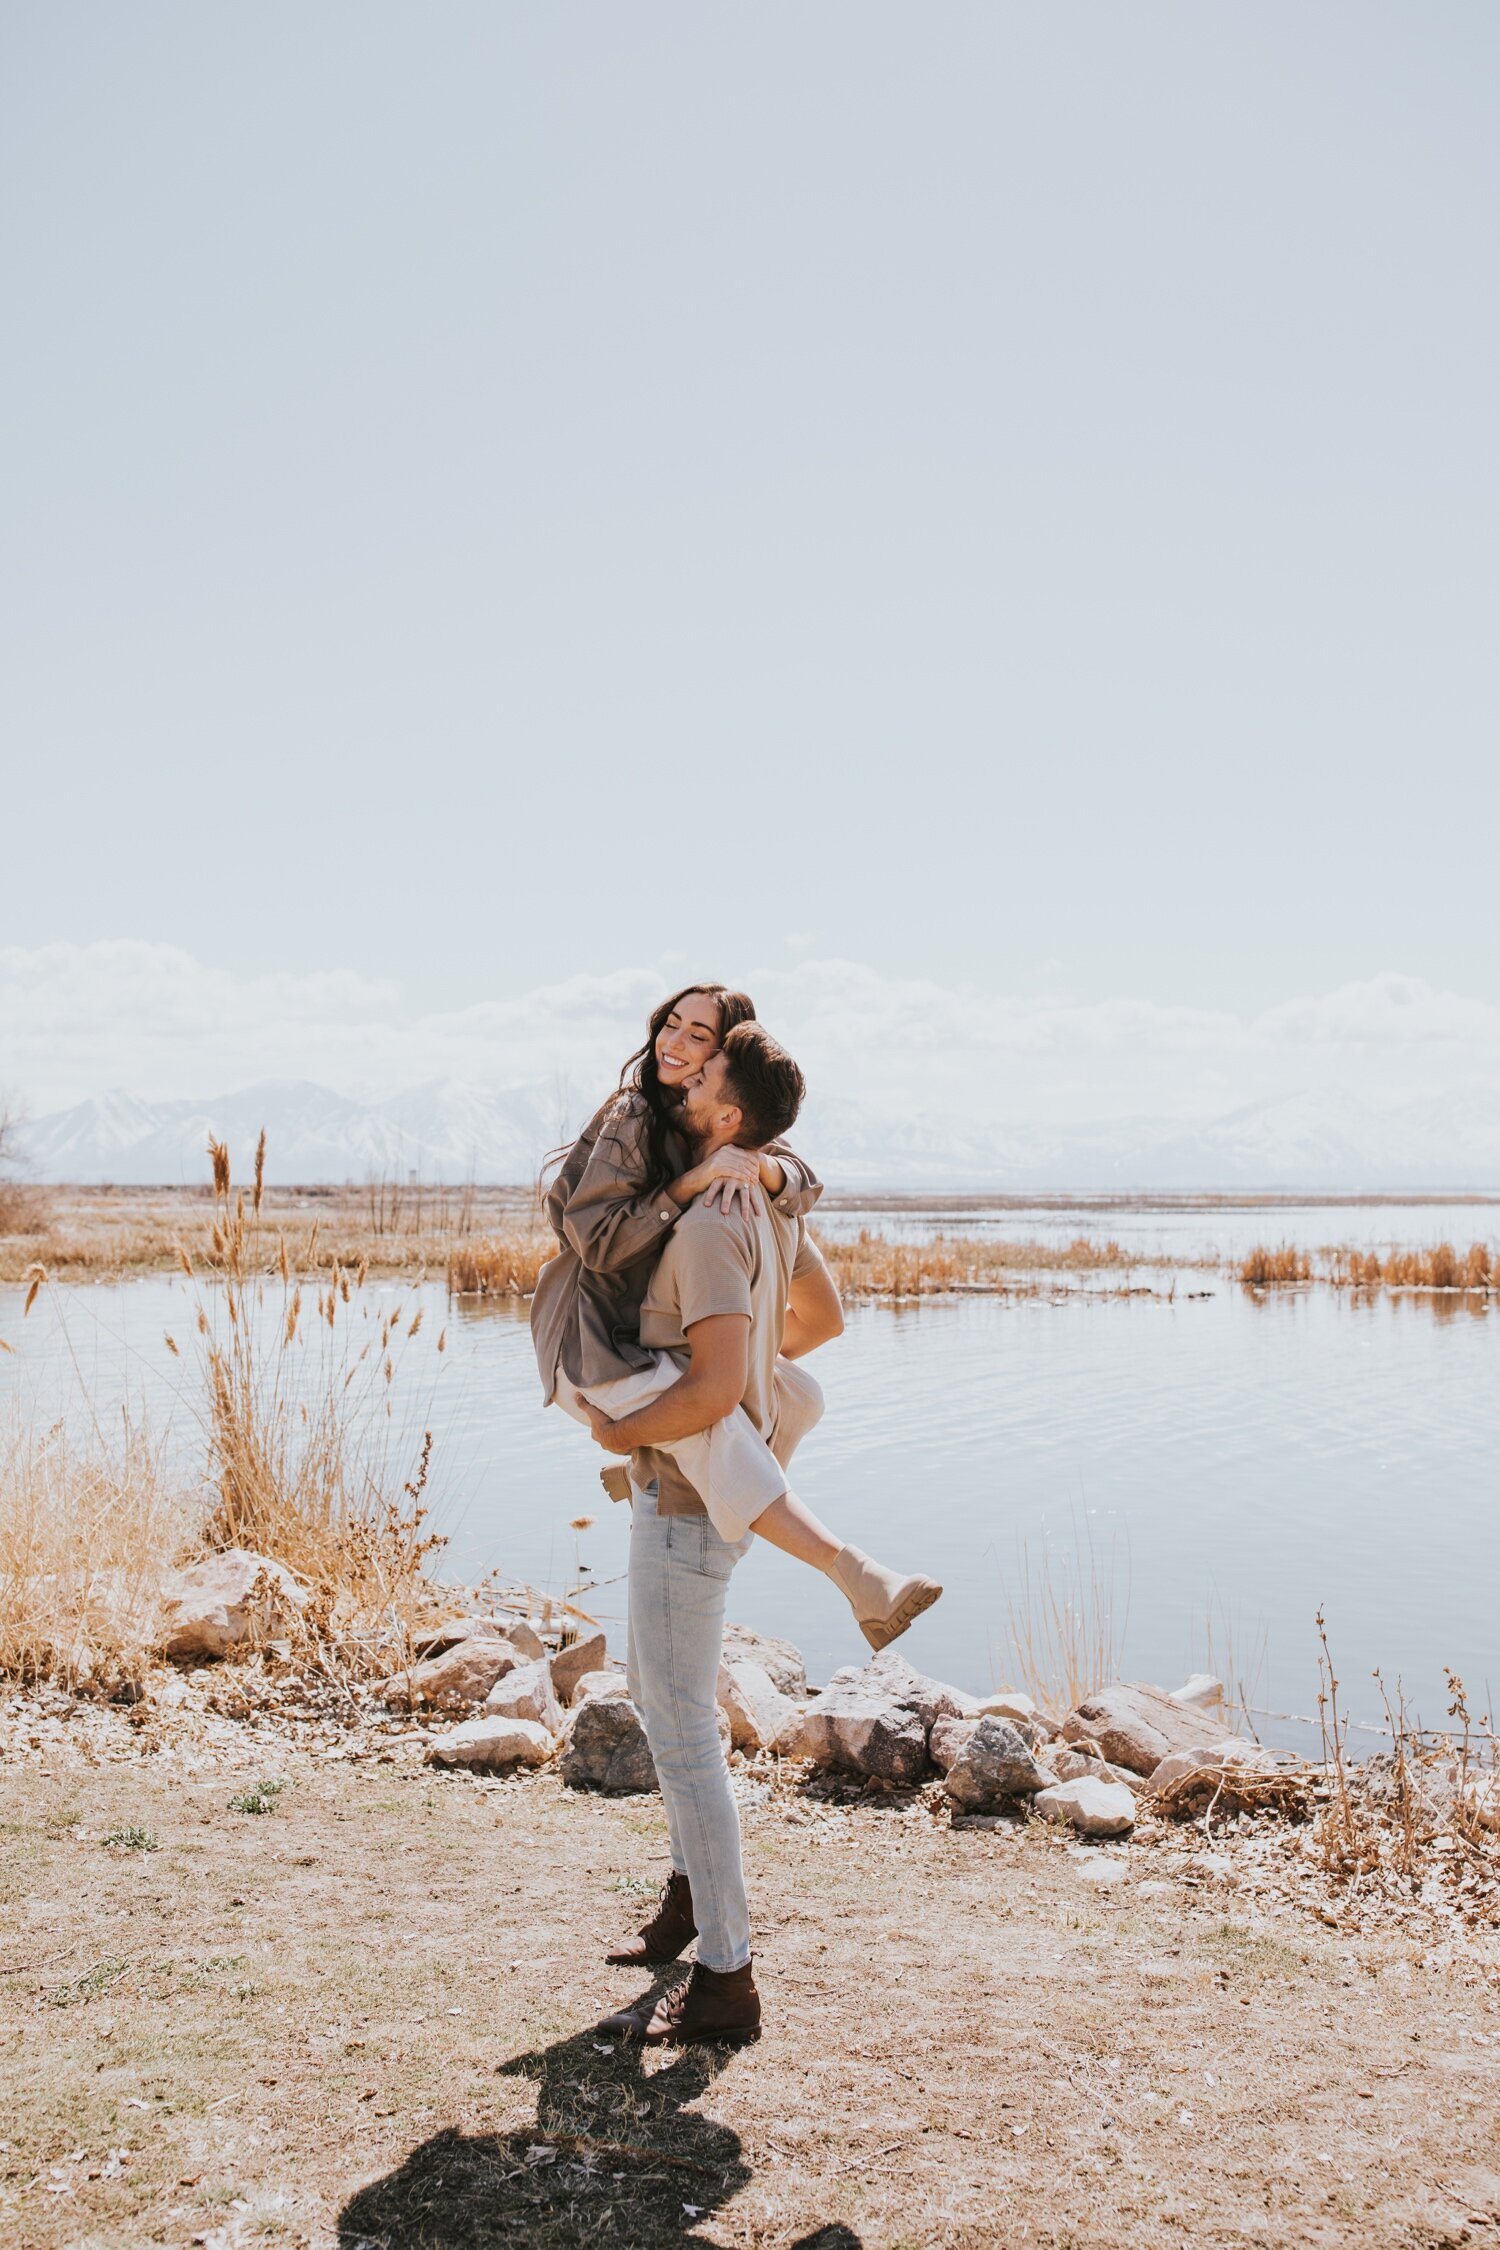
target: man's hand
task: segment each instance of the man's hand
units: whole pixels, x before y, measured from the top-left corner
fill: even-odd
[[[690,1364],[673,1386],[614,1423],[581,1400],[597,1441],[611,1452],[628,1453],[643,1447],[664,1446],[707,1430],[730,1415],[743,1398],[748,1378],[750,1316],[739,1314],[709,1315],[686,1330]]]
[[[737,1206],[745,1219],[760,1215],[764,1207],[760,1192],[760,1158],[756,1153],[726,1144],[674,1182],[672,1192],[680,1203],[702,1194],[706,1208],[719,1207],[729,1214]]]
[[[616,1434],[618,1426],[611,1418],[585,1398],[582,1393],[575,1392],[578,1404],[588,1419],[594,1440],[610,1452],[627,1456],[635,1449],[629,1441],[621,1442]]]

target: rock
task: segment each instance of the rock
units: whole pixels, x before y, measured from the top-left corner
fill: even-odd
[[[1126,1879],[1129,1872],[1127,1862],[1086,1846],[1070,1847],[1070,1856],[1075,1860],[1075,1871],[1080,1880],[1099,1887],[1110,1887]]]
[[[542,1725],[554,1736],[562,1730],[563,1710],[554,1688],[549,1663],[543,1659],[518,1666],[497,1681],[485,1699],[485,1711]]]
[[[651,1791],[659,1786],[650,1750],[638,1713],[626,1696],[589,1697],[578,1706],[570,1720],[567,1744],[561,1764],[562,1779],[572,1786],[591,1786],[622,1793]]]
[[[1015,1798],[1048,1789],[1055,1777],[1039,1764],[1021,1733],[1010,1721],[991,1715],[977,1719],[972,1733],[948,1771],[946,1786],[950,1800],[965,1811],[986,1811]]]
[[[980,1715],[993,1715],[1009,1719],[1025,1735],[1035,1749],[1061,1733],[1061,1723],[1039,1707],[1029,1695],[1016,1690],[1002,1690],[980,1700],[978,1707]]]
[[[898,1650],[888,1649],[876,1655],[863,1669],[862,1675],[887,1693],[891,1700],[918,1712],[925,1726],[930,1729],[939,1718],[978,1717],[980,1708],[977,1699],[961,1690],[917,1672]]]
[[[1148,1779],[1153,1791],[1168,1787],[1191,1773],[1211,1769],[1216,1771],[1231,1763],[1263,1764],[1274,1763],[1274,1759],[1254,1745],[1232,1738],[1205,1749],[1184,1749],[1171,1752],[1153,1769]]]
[[[783,1639],[760,1634],[744,1626],[726,1625],[723,1636],[722,1662],[731,1663],[744,1659],[755,1662],[763,1669],[780,1692],[795,1701],[806,1700],[808,1689],[804,1660],[794,1645]]]
[[[247,1550],[233,1548],[165,1578],[157,1639],[164,1654],[175,1659],[223,1657],[258,1645],[290,1627],[306,1604],[309,1595],[283,1566]]]
[[[571,1706],[575,1708],[592,1699],[628,1695],[628,1680],[622,1667],[585,1673],[575,1684],[570,1700]]]
[[[972,1737],[979,1723],[978,1717],[942,1717],[933,1724],[929,1737],[929,1755],[933,1764],[942,1772],[948,1772]]]
[[[460,1642],[445,1653],[384,1682],[379,1690],[383,1702],[400,1707],[468,1708],[484,1703],[496,1683],[517,1668],[520,1661],[512,1644],[490,1634]]]
[[[501,1768],[521,1764],[537,1766],[549,1759],[557,1744],[547,1728],[524,1719],[498,1715],[486,1715],[461,1724],[429,1743],[425,1754],[428,1762],[439,1765],[481,1768]]]
[[[1048,1752],[1046,1762],[1060,1781],[1087,1778],[1113,1779],[1138,1791],[1149,1785],[1142,1776],[1129,1770],[1069,1748],[1060,1748]]]
[[[797,1706],[779,1689],[760,1663],[743,1658],[720,1665],[716,1699],[728,1722],[731,1742],[737,1749],[753,1751],[768,1747],[797,1715]]]
[[[552,1684],[558,1698],[565,1705],[570,1702],[573,1690],[579,1680],[587,1674],[604,1668],[607,1658],[605,1635],[601,1631],[583,1640],[574,1641],[553,1655],[550,1661]]]
[[[1148,1784],[1159,1811],[1171,1815],[1197,1815],[1212,1805],[1216,1813],[1226,1815],[1243,1811],[1274,1810],[1296,1818],[1310,1807],[1306,1773],[1282,1764],[1277,1755],[1261,1746],[1231,1738],[1206,1751],[1184,1750],[1171,1753],[1153,1770]]]
[[[774,1740],[773,1748],[783,1757],[811,1759],[820,1764],[846,1768],[899,1786],[914,1786],[927,1771],[927,1731],[918,1713],[863,1687],[831,1681],[828,1688],[792,1718]]]
[[[1476,1779],[1471,1779],[1463,1793],[1465,1809],[1478,1824],[1490,1830],[1500,1830],[1500,1776],[1484,1775]]]
[[[548,1653],[542,1637],[530,1621],[516,1618],[504,1626],[505,1637],[509,1639],[522,1657],[534,1660],[542,1658]]]
[[[489,1637],[506,1638],[505,1628],[491,1617],[455,1616],[413,1635],[412,1652],[415,1659],[425,1661],[441,1656],[467,1640]]]
[[[1213,1746],[1222,1736],[1223,1722],[1177,1702],[1157,1688],[1142,1684],[1115,1684],[1084,1700],[1065,1720],[1062,1731],[1068,1741],[1094,1740],[1107,1761],[1148,1777],[1164,1757],[1173,1750]]]
[[[1171,1692],[1170,1701],[1196,1708],[1222,1707],[1225,1701],[1223,1683],[1215,1677],[1204,1673],[1195,1673],[1178,1689]]]
[[[1135,1800],[1130,1790],[1118,1782],[1081,1778],[1042,1790],[1032,1800],[1032,1808],[1043,1818],[1073,1826],[1080,1834],[1105,1837],[1125,1834],[1134,1826],[1136,1817]]]

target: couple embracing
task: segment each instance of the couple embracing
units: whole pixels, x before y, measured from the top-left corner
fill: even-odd
[[[686,987],[653,1012],[645,1045],[627,1062],[618,1088],[563,1157],[546,1199],[559,1248],[539,1276],[530,1319],[546,1398],[585,1423],[622,1465],[603,1474],[607,1490],[630,1501],[628,1684],[652,1751],[667,1817],[672,1866],[652,1921],[608,1956],[616,1964],[663,1967],[698,1941],[691,1979],[668,1995],[604,2019],[604,2032],[652,2042],[751,2038],[760,2026],[737,1812],[718,1731],[716,1697],[728,1580],[755,1536],[825,1573],[844,1595],[865,1638],[877,1650],[896,1638],[942,1591],[930,1578],[888,1570],[832,1533],[797,1497],[786,1472],[796,1446],[822,1413],[822,1394],[801,1361],[843,1329],[837,1288],[804,1223],[822,1190],[811,1168],[784,1144],[805,1094],[799,1067],[757,1021],[749,998],[715,983]]]

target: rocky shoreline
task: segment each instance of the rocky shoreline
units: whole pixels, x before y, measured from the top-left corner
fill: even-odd
[[[840,1804],[884,1804],[893,1818],[994,1833],[1050,1826],[1076,1853],[1081,1880],[1108,1885],[1160,1858],[1339,1928],[1398,1927],[1500,1981],[1500,1790],[1492,1760],[1444,1746],[1418,1766],[1398,1749],[1355,1766],[1276,1753],[1230,1730],[1218,1682],[1200,1676],[1170,1694],[1145,1683],[1113,1683],[1058,1717],[1017,1689],[980,1698],[916,1672],[895,1648],[810,1688],[800,1652],[784,1641],[731,1625],[719,1682],[720,1730],[738,1795],[795,1822],[830,1815]],[[517,1590],[506,1597],[448,1588],[450,1613],[411,1637],[405,1664],[381,1677],[350,1668],[305,1622],[306,1597],[291,1574],[266,1558],[230,1550],[174,1575],[164,1589],[154,1655],[113,1698],[38,1684],[0,1698],[0,1762],[43,1769],[158,1759],[193,1774],[259,1757],[270,1769],[338,1763],[391,1765],[493,1792],[541,1784],[624,1797],[656,1789],[650,1752],[621,1667],[598,1632]]]

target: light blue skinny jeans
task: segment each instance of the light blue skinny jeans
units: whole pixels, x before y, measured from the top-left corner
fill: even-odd
[[[749,1548],[752,1533],[732,1544],[723,1539],[706,1516],[661,1516],[654,1496],[633,1487],[629,1567],[628,1687],[647,1734],[666,1812],[673,1868],[689,1878],[698,1933],[697,1958],[708,1969],[729,1972],[750,1960],[749,1925],[738,1815],[718,1731],[716,1694],[728,1583],[735,1564]]]

